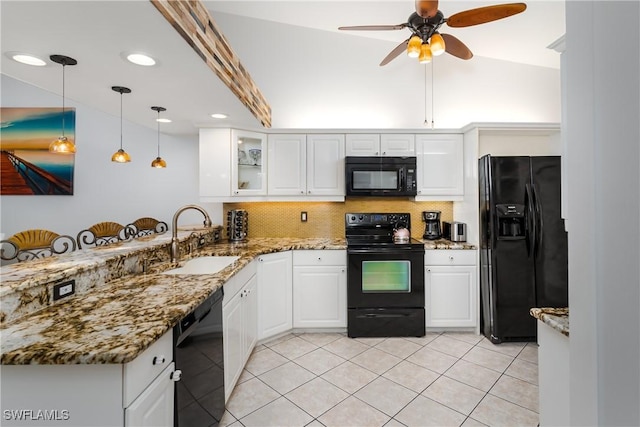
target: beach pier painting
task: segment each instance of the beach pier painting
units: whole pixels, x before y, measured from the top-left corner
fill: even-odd
[[[73,195],[73,182],[75,154],[50,153],[48,149],[50,143],[58,138],[62,133],[62,127],[64,122],[64,135],[75,144],[75,108],[69,108],[47,108],[0,108],[0,195]]]

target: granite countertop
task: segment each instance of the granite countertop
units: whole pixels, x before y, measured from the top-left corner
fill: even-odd
[[[252,238],[245,242],[221,242],[205,246],[191,256],[240,256],[238,260],[218,273],[210,275],[166,275],[161,272],[183,265],[190,257],[183,257],[180,263],[161,262],[151,266],[145,274],[132,274],[110,279],[109,272],[100,272],[105,284],[88,292],[54,304],[34,313],[14,320],[8,319],[0,326],[1,342],[0,363],[4,365],[43,364],[89,364],[126,363],[132,360],[169,330],[181,319],[257,256],[264,254],[293,250],[345,250],[346,246],[345,238]],[[70,274],[98,267],[108,269],[108,263],[122,259],[127,252],[145,250],[164,250],[171,237],[164,235],[151,238],[75,252],[65,256],[2,267],[0,296],[27,290],[31,287],[62,278]],[[476,249],[473,245],[440,239],[435,241],[425,241],[425,249]],[[180,232],[178,237],[188,236],[189,232]]]
[[[343,239],[255,238],[243,243],[217,243],[203,248],[195,256],[228,255],[241,256],[236,262],[214,275],[166,275],[161,272],[176,267],[176,263],[165,263],[155,266],[149,273],[129,276],[113,280],[89,294],[75,297],[15,321],[4,324],[0,329],[2,344],[0,359],[2,365],[43,364],[96,364],[129,362],[168,331],[181,319],[258,255],[297,249],[347,249]]]
[[[530,308],[530,315],[539,320],[568,337],[569,335],[569,312],[568,308],[550,308],[547,307],[543,308]]]

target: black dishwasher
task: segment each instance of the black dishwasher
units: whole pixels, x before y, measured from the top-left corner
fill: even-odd
[[[174,358],[176,369],[181,371],[181,380],[176,382],[175,397],[174,426],[179,427],[199,427],[218,426],[225,409],[223,347],[222,308],[223,290],[219,289],[198,306],[174,327]]]

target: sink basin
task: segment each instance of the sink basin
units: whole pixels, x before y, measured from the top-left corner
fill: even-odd
[[[205,256],[203,257],[195,258],[188,261],[181,267],[163,272],[163,274],[192,274],[190,275],[199,274],[215,274],[239,259],[239,256]]]

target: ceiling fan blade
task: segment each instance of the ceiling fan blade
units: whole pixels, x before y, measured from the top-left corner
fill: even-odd
[[[438,11],[438,0],[415,0],[415,6],[416,12],[420,17],[425,18],[431,18],[435,16]]]
[[[390,30],[399,30],[408,26],[405,22],[404,24],[392,25],[376,25],[354,26],[344,26],[337,28],[340,30],[358,30],[367,31]]]
[[[382,61],[382,62],[378,65],[383,66],[387,64],[397,57],[399,55],[406,50],[409,39],[407,39],[394,48]]]
[[[450,54],[464,60],[472,59],[473,53],[469,50],[467,46],[454,36],[447,34],[441,34],[445,42],[445,51]]]
[[[510,3],[512,4],[507,4],[488,6],[464,11],[455,14],[446,19],[447,25],[451,27],[466,27],[486,23],[504,18],[523,12],[526,8],[526,3]]]

